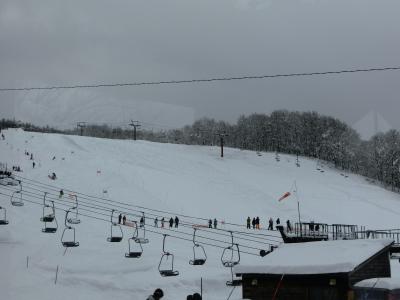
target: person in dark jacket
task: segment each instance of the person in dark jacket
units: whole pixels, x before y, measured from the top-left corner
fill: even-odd
[[[161,222],[161,228],[164,228],[165,219],[166,218],[162,217]]]
[[[120,214],[119,213],[118,220],[118,224],[121,224],[122,215]]]
[[[178,228],[179,223],[179,219],[176,215],[175,220],[175,228]]]
[[[276,223],[278,225],[280,225],[280,220],[281,219],[277,218]]]
[[[256,229],[260,229],[260,218],[257,216],[255,221]]]
[[[292,227],[290,221],[291,220],[287,220],[286,222],[287,226],[287,231],[290,232],[292,231]]]
[[[164,295],[163,291],[159,288],[157,288],[152,295],[151,295],[146,299],[149,300],[160,300]]]
[[[272,217],[271,219],[270,217],[269,222],[268,230],[273,230],[273,222],[274,224]]]
[[[208,223],[208,227],[211,228],[212,228],[212,219],[209,219]]]
[[[124,215],[122,219],[123,225],[125,225],[126,221],[126,216]]]
[[[255,229],[256,221],[256,220],[253,216],[252,223],[252,228]]]
[[[218,224],[218,222],[216,218],[214,218],[213,225],[214,225],[214,229],[216,229]]]
[[[62,198],[64,194],[63,190],[61,189],[59,193],[59,198]]]
[[[169,221],[169,227],[172,228],[174,223],[174,219],[171,217]]]
[[[34,169],[35,167],[35,162],[32,162],[32,165]]]
[[[251,220],[249,216],[248,217],[246,221],[247,223],[247,229],[251,229]]]

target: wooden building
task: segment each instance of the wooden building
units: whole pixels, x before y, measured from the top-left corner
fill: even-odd
[[[390,247],[393,241],[389,239],[369,240],[342,240],[292,244],[284,244],[254,265],[238,265],[234,270],[236,276],[242,277],[242,295],[244,299],[261,300],[329,300],[354,300],[353,284],[368,278],[391,277],[389,253]]]

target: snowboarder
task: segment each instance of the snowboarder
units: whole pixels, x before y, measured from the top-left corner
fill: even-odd
[[[218,224],[218,222],[216,218],[214,218],[213,225],[214,225],[214,229],[216,229]]]
[[[146,299],[149,300],[160,300],[164,295],[163,291],[159,288],[157,288],[152,295],[151,295]]]
[[[35,162],[32,162],[32,165],[34,169],[35,167]]]
[[[209,219],[208,223],[208,227],[211,228],[212,228],[212,219]]]
[[[140,219],[140,227],[144,227],[145,221],[143,215]]]
[[[176,215],[175,220],[175,228],[178,228],[179,223],[179,219]]]
[[[161,222],[161,228],[164,228],[164,225],[165,219],[166,218],[162,217]]]
[[[157,216],[154,220],[154,227],[158,227],[158,219]]]
[[[291,220],[287,220],[286,225],[287,223],[287,231],[290,232],[292,231],[292,227],[290,221]]]
[[[247,221],[247,229],[251,229],[251,220],[249,216],[248,217],[246,223]]]
[[[277,218],[276,223],[278,225],[280,225],[280,220],[281,219]]]
[[[260,218],[257,216],[255,221],[256,225],[256,229],[260,229]]]
[[[174,219],[171,217],[169,221],[169,227],[172,228],[174,223]]]
[[[61,189],[59,193],[59,198],[62,198],[64,194],[63,190]]]
[[[253,216],[252,223],[252,228],[255,229],[256,221],[256,220]]]
[[[269,222],[268,230],[273,230],[273,219],[271,218],[270,217]]]
[[[126,216],[124,214],[122,221],[123,221],[123,225],[125,225],[126,221]]]
[[[122,215],[120,214],[119,213],[118,220],[118,224],[121,224]]]

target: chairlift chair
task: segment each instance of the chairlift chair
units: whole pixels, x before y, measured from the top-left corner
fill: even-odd
[[[61,238],[62,245],[67,248],[72,247],[77,247],[79,246],[79,242],[76,242],[76,239],[75,228],[72,227],[67,224],[68,216],[68,215],[70,212],[70,210],[67,210],[66,212],[65,219],[65,223],[64,221],[65,226]],[[70,231],[72,230],[73,232],[73,240],[68,240],[64,239],[64,234],[65,236],[66,231]]]
[[[58,224],[57,220],[55,216],[55,210],[54,201],[50,201],[52,202],[52,212],[53,220],[49,222],[52,223],[53,223],[54,220],[55,226],[51,227],[48,227],[47,225],[48,221],[44,221],[45,225],[45,226],[42,230],[43,233],[54,233],[56,232],[58,228]],[[41,218],[44,219],[44,218],[45,217]]]
[[[123,238],[123,233],[122,229],[120,225],[114,222],[113,221],[113,214],[115,210],[112,210],[111,215],[111,230],[110,234],[112,234],[107,239],[108,242],[121,242]],[[121,235],[117,236],[113,235],[113,227],[119,227],[119,228]]]
[[[179,275],[179,271],[175,270],[174,269],[174,256],[172,253],[165,251],[165,240],[167,235],[165,234],[164,233],[163,242],[163,253],[160,260],[158,268],[160,275],[164,277],[168,277],[175,276]],[[168,265],[171,266],[167,268],[163,268],[164,265],[165,267],[170,256],[171,258],[171,263]]]
[[[239,264],[240,260],[240,253],[239,246],[238,244],[234,244],[233,238],[233,234],[234,233],[230,232],[231,236],[231,245],[225,248],[224,248],[223,252],[221,256],[221,261],[224,267],[229,267],[231,268]],[[235,256],[236,253],[236,258]]]
[[[140,248],[139,250],[133,251],[131,249],[131,241],[135,241],[135,237],[134,236],[128,239],[128,253],[125,253],[125,257],[128,258],[140,258],[143,253],[143,249],[141,243],[136,243],[134,244],[138,244]]]
[[[55,212],[54,208],[55,207],[51,208],[50,205],[46,204],[46,200],[47,192],[44,193],[43,203],[42,216],[40,219],[41,222],[53,222],[53,221],[55,217]],[[49,208],[50,209],[52,210],[50,212],[46,214],[46,210],[47,212]],[[54,207],[54,202],[53,201],[53,205]]]
[[[22,199],[22,185],[20,182],[20,190],[18,191],[14,191],[12,194],[10,199],[11,205],[15,206],[20,207],[24,205],[24,203]],[[19,197],[15,195],[17,195],[18,193]]]
[[[189,261],[189,264],[192,265],[204,265],[207,259],[207,256],[204,247],[196,242],[195,237],[197,228],[194,228],[193,239],[193,245],[194,243],[193,250],[193,259]],[[201,251],[202,255],[197,255],[196,257],[196,249],[201,249]],[[197,252],[199,252],[198,250]]]
[[[81,221],[80,220],[78,217],[79,212],[78,211],[78,199],[76,195],[72,195],[75,197],[75,206],[74,206],[70,209],[75,211],[75,216],[67,219],[67,222],[74,225],[79,224],[80,224]]]
[[[140,231],[137,225],[137,222],[135,222],[135,232],[134,237],[135,235],[134,241],[137,243],[141,244],[145,244],[149,243],[149,241],[146,237],[146,228],[145,230],[146,225],[144,223],[143,225],[140,229]],[[145,218],[143,212],[143,219]],[[142,234],[139,233],[142,232]]]
[[[0,206],[0,211],[2,210],[4,211],[3,216],[3,218],[0,218],[0,225],[5,225],[9,224],[9,222],[6,217],[6,210],[5,208]]]

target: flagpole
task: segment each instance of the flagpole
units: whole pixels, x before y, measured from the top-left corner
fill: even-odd
[[[295,193],[297,201],[298,215],[299,222],[299,226],[301,226],[300,208],[299,200],[297,192],[297,185],[296,180],[294,181]]]

